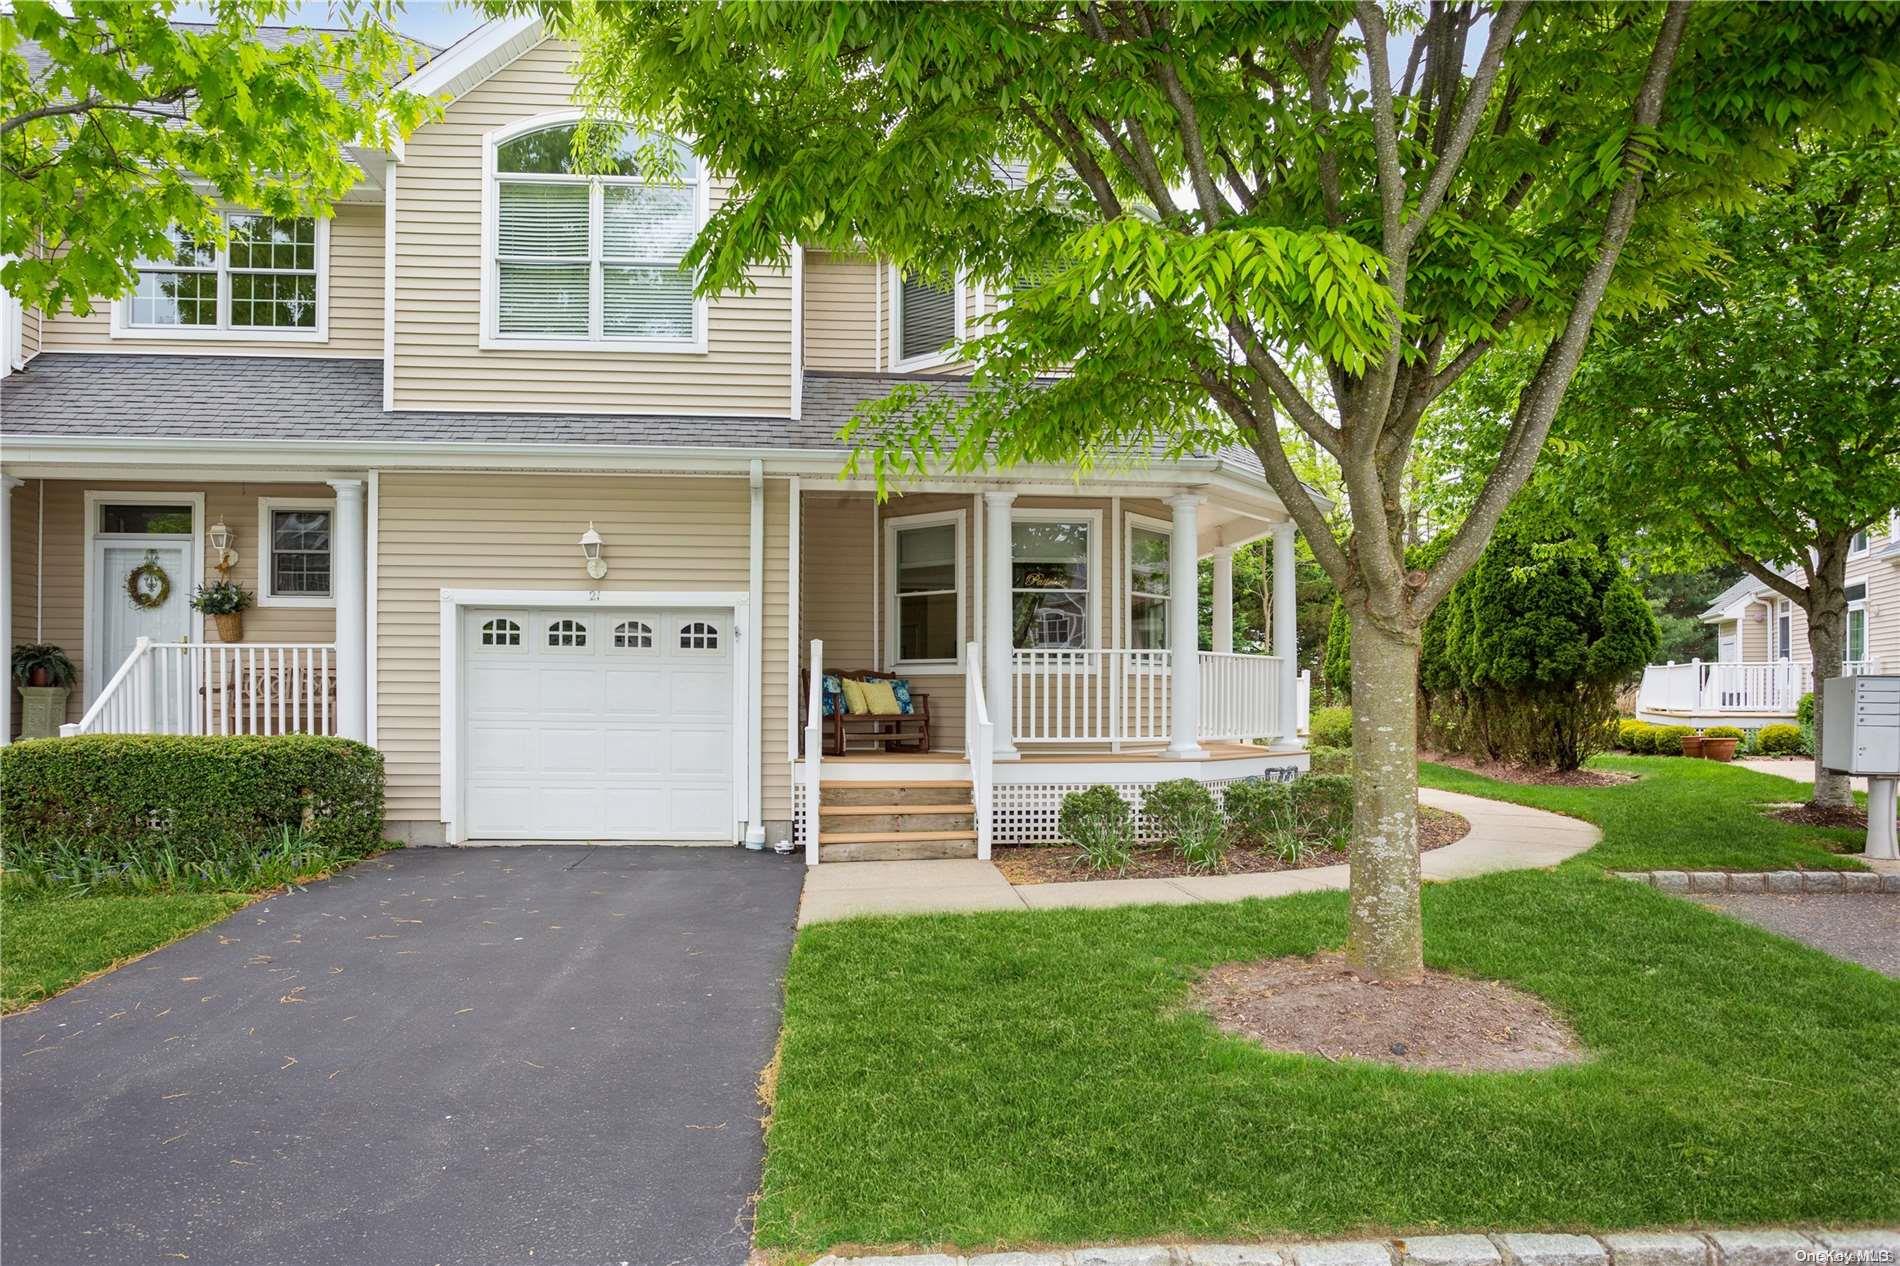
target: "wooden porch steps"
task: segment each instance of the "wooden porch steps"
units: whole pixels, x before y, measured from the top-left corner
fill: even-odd
[[[977,837],[971,782],[886,782],[826,781],[820,785],[820,860],[824,862],[975,858]]]

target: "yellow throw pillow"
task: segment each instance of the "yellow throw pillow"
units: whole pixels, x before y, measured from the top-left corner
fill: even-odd
[[[865,680],[861,686],[870,713],[879,716],[894,716],[902,713],[892,684],[889,680]]]
[[[842,679],[842,683],[845,705],[845,710],[848,715],[863,715],[869,713],[871,709],[866,697],[864,683],[847,677]]]

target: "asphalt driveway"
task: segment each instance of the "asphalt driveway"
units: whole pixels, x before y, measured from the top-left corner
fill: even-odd
[[[335,879],[252,906],[208,930],[0,1024],[4,1146],[0,1151],[0,1254],[9,1266],[65,1266],[79,1262],[229,1264],[743,1263],[762,1154],[756,1083],[774,1045],[786,962],[804,868],[797,860],[738,850],[576,846],[404,851],[359,865]]]

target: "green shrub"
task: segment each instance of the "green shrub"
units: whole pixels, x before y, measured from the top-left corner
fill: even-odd
[[[1670,726],[1657,727],[1654,742],[1655,753],[1659,755],[1681,756],[1683,752],[1683,738],[1695,733],[1694,727],[1674,725]]]
[[[1806,692],[1799,699],[1796,712],[1796,724],[1800,726],[1811,730],[1814,718],[1815,698],[1813,692]]]
[[[285,828],[273,839],[258,843],[215,843],[184,850],[173,844],[124,849],[107,840],[37,840],[31,846],[0,837],[0,865],[6,869],[8,884],[46,891],[55,896],[84,896],[102,893],[154,894],[181,891],[239,892],[261,890],[331,872],[363,857],[368,848],[318,844],[305,834]]]
[[[1763,726],[1755,736],[1755,750],[1764,755],[1799,755],[1806,751],[1802,730],[1797,724],[1777,723]]]
[[[1320,674],[1330,699],[1351,699],[1351,630],[1350,617],[1341,599],[1335,598],[1329,623]]]
[[[1733,726],[1721,725],[1708,728],[1703,731],[1705,738],[1731,738],[1739,740],[1746,738],[1743,730]]]
[[[1630,751],[1639,754],[1652,755],[1656,753],[1656,745],[1660,727],[1644,723],[1638,723],[1632,733]]]
[[[1192,871],[1205,871],[1216,869],[1224,857],[1227,846],[1225,823],[1219,806],[1209,788],[1193,779],[1175,779],[1151,785],[1142,794],[1142,811],[1157,832],[1183,859]]]
[[[1295,780],[1291,787],[1293,807],[1306,833],[1325,847],[1343,850],[1347,845],[1352,827],[1354,810],[1353,779],[1339,775],[1309,774]]]
[[[1314,774],[1338,774],[1350,777],[1354,771],[1355,764],[1351,748],[1315,746],[1310,751],[1310,772]]]
[[[76,844],[120,859],[169,847],[187,864],[240,847],[258,847],[281,839],[286,829],[320,848],[365,853],[381,846],[383,819],[383,763],[377,750],[347,740],[315,736],[100,735],[18,742],[0,750],[0,828],[10,852]]]
[[[1289,783],[1257,778],[1249,778],[1228,785],[1222,796],[1222,808],[1226,816],[1229,836],[1234,844],[1245,847],[1269,848],[1277,834],[1290,824],[1292,800]]]
[[[1646,727],[1645,723],[1633,718],[1623,718],[1618,723],[1616,741],[1618,747],[1626,751],[1637,751],[1635,744],[1637,734]]]
[[[1063,839],[1080,847],[1091,870],[1121,869],[1129,863],[1134,843],[1133,815],[1128,805],[1113,787],[1100,785],[1066,794],[1059,807],[1058,828]]]
[[[1350,748],[1352,744],[1352,719],[1350,707],[1323,707],[1312,710],[1309,722],[1309,740],[1314,747]]]

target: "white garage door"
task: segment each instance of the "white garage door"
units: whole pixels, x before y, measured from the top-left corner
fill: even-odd
[[[730,611],[712,610],[468,610],[463,621],[463,807],[467,839],[730,840],[734,827],[734,660]]]

